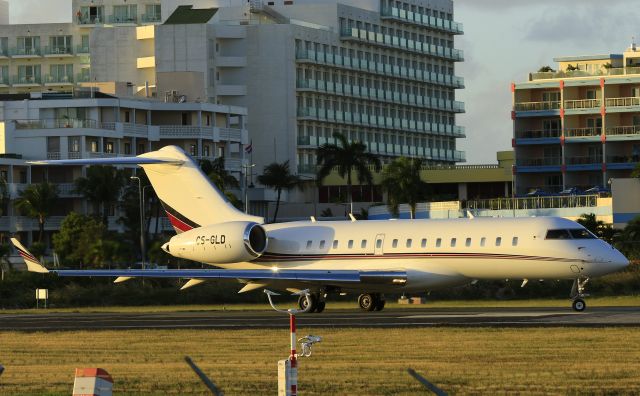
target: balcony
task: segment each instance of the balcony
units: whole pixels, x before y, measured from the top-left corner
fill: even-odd
[[[587,165],[596,164],[600,165],[602,162],[602,156],[567,156],[566,159],[566,165]]]
[[[71,46],[67,47],[63,46],[46,46],[44,50],[44,56],[47,57],[69,57],[74,56],[73,49]]]
[[[601,99],[582,99],[580,100],[566,100],[564,105],[565,109],[569,110],[578,109],[590,109],[599,108],[601,105]]]
[[[43,80],[44,84],[47,85],[72,85],[73,83],[73,76],[68,76],[46,75]]]
[[[142,23],[156,23],[161,22],[161,15],[157,14],[143,14],[141,18]]]
[[[547,139],[560,138],[562,132],[558,129],[559,130],[539,130],[521,131],[516,133],[516,138],[523,139]]]
[[[242,129],[232,128],[219,128],[219,136],[220,140],[227,141],[231,141],[240,142],[244,139],[242,139],[242,134],[243,130]]]
[[[108,23],[113,24],[137,24],[138,18],[137,20],[137,15],[109,15],[107,19]]]
[[[605,102],[607,107],[631,107],[640,106],[640,97],[622,97],[620,98],[607,98]]]
[[[632,125],[630,126],[625,126],[611,127],[606,129],[606,135],[608,136],[635,135],[640,135],[640,125]]]
[[[521,102],[515,103],[514,110],[517,111],[551,111],[560,109],[560,101],[547,101],[543,102]]]
[[[76,119],[69,118],[67,119],[49,119],[27,120],[14,120],[16,130],[50,129],[67,128],[97,129],[98,128],[96,120]]]
[[[599,137],[601,134],[601,128],[591,127],[584,128],[571,128],[565,129],[565,137],[569,138],[582,137]]]
[[[566,78],[587,77],[615,76],[640,74],[640,67],[627,67],[625,68],[616,68],[602,69],[595,71],[578,70],[570,71],[537,72],[530,73],[529,77],[529,81]]]
[[[233,68],[242,67],[246,67],[247,63],[247,59],[243,56],[239,57],[233,56],[219,56],[215,58],[216,66],[219,67],[226,67]]]
[[[395,65],[336,55],[308,50],[298,50],[295,58],[299,61],[310,61],[314,63],[323,64],[331,66],[370,73],[386,77],[390,76],[395,77],[421,81],[444,86],[458,88],[464,88],[464,79],[461,77],[431,72],[425,70],[402,67]]]
[[[77,45],[76,48],[76,54],[90,54],[90,47],[88,46]]]
[[[216,94],[220,96],[245,96],[247,93],[246,85],[242,85],[220,84],[215,85]]]
[[[232,172],[240,172],[242,169],[242,159],[238,158],[225,158],[224,163],[225,169]]]
[[[401,37],[381,34],[362,29],[352,28],[341,29],[341,39],[345,40],[358,41],[389,48],[396,49],[401,48],[410,51],[442,58],[454,61],[464,61],[464,56],[463,51],[407,39]]]
[[[0,48],[0,59],[5,59],[9,57],[10,56],[10,52],[8,48]]]
[[[8,87],[10,84],[9,77],[7,76],[0,76],[0,87]]]
[[[10,51],[10,56],[13,58],[27,58],[40,57],[41,55],[41,49],[38,47],[29,47],[25,48],[12,48]]]
[[[214,128],[210,127],[187,126],[179,125],[159,125],[159,134],[161,138],[196,138],[215,139]]]
[[[22,86],[26,87],[31,86],[38,86],[42,84],[42,81],[40,76],[14,76],[12,79],[12,85],[17,86]]]
[[[433,29],[455,34],[463,34],[463,25],[460,23],[427,15],[422,14],[393,7],[383,7],[381,14],[381,19],[391,19],[412,24],[423,26]]]
[[[636,155],[629,155],[621,154],[619,155],[607,156],[607,170],[630,170],[635,169],[640,161],[640,156]]]
[[[304,174],[315,175],[317,172],[317,165],[313,164],[299,164],[298,167],[298,173],[300,174]]]
[[[81,17],[77,20],[79,25],[86,25],[84,26],[90,25],[88,26],[95,25],[100,25],[104,24],[105,20],[101,16],[97,16],[93,15],[94,16],[83,16]]]
[[[539,157],[537,158],[531,158],[519,159],[517,162],[517,166],[530,167],[540,167],[555,166],[560,167],[562,163],[561,157]]]

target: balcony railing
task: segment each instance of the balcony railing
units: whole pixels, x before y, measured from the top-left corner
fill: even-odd
[[[39,85],[43,82],[42,81],[40,76],[14,76],[12,79],[12,84],[17,85]]]
[[[627,163],[636,163],[640,162],[640,155],[614,155],[612,156],[607,156],[607,163],[614,163],[618,164]]]
[[[464,88],[464,78],[455,76],[431,72],[424,70],[409,68],[390,64],[371,61],[326,53],[307,50],[298,50],[296,54],[296,59],[301,60],[309,60],[317,63],[324,64],[386,76],[391,75],[395,77],[405,78],[419,80],[439,85],[452,86],[456,88]]]
[[[464,61],[464,55],[462,50],[444,47],[408,39],[401,37],[388,35],[355,28],[343,28],[341,31],[341,38],[346,39],[355,39],[369,43],[392,48],[401,48],[437,57],[445,58],[455,61]]]
[[[578,109],[599,108],[601,105],[601,99],[582,99],[580,100],[565,100],[565,109]]]
[[[0,57],[8,57],[10,56],[10,52],[8,48],[0,48]]]
[[[58,151],[48,151],[47,154],[47,160],[59,160],[61,157],[61,153]]]
[[[623,97],[619,98],[606,98],[606,107],[621,107],[640,106],[640,97]]]
[[[13,56],[41,56],[41,49],[38,47],[29,47],[25,48],[12,48],[10,51],[10,55]]]
[[[232,128],[220,128],[220,139],[222,140],[237,141],[241,141],[242,139],[242,129]]]
[[[316,174],[317,172],[317,165],[311,164],[299,164],[298,167],[298,173],[303,174]]]
[[[610,76],[627,75],[640,74],[640,67],[627,67],[625,68],[618,68],[600,69],[596,71],[577,70],[571,71],[536,72],[530,74],[529,80],[532,81],[536,80],[565,78],[584,77]]]
[[[423,14],[405,10],[394,7],[383,7],[381,14],[384,17],[390,17],[396,19],[413,23],[431,28],[445,31],[457,34],[463,34],[463,25],[460,23]]]
[[[536,130],[516,132],[516,138],[530,139],[553,138],[558,138],[561,136],[561,132],[558,128],[558,130]]]
[[[76,48],[76,53],[79,54],[89,54],[90,52],[90,47],[88,46],[77,45]]]
[[[143,23],[147,23],[160,22],[161,20],[161,15],[157,14],[143,14],[141,19]]]
[[[565,137],[585,137],[600,136],[601,132],[601,128],[589,127],[584,128],[570,128],[565,130]]]
[[[97,129],[97,123],[95,120],[79,119],[67,118],[69,119],[49,119],[27,120],[14,120],[16,130],[41,129],[75,128],[86,128]]]
[[[560,166],[562,163],[562,159],[559,157],[542,157],[540,158],[531,158],[521,159],[517,161],[517,166]]]
[[[571,196],[546,196],[513,198],[500,198],[477,200],[471,200],[466,202],[466,209],[483,210],[524,210],[548,208],[596,207],[598,195],[573,195]],[[531,190],[539,189],[551,193],[557,193],[562,190],[562,186],[556,185],[546,185],[536,188],[531,188]]]
[[[83,25],[99,25],[104,23],[104,18],[97,16],[83,16],[78,19],[78,24]]]
[[[203,137],[213,139],[214,135],[214,131],[212,127],[185,126],[183,125],[159,125],[159,133],[161,137]]]
[[[109,15],[107,21],[108,19],[108,23],[116,24],[120,23],[125,24],[123,23],[129,24],[133,23],[133,24],[137,23],[137,15],[127,15],[123,16]]]
[[[0,85],[8,85],[10,84],[8,76],[0,76]]]
[[[73,49],[71,46],[65,47],[67,46],[46,46],[44,52],[45,55],[73,55]]]
[[[594,164],[598,164],[602,163],[602,156],[569,156],[571,157],[566,157],[566,164],[569,165],[581,165]]]
[[[606,134],[609,135],[631,135],[640,134],[640,126],[638,125],[634,125],[630,126],[625,126],[611,127],[606,129]]]
[[[66,84],[72,84],[73,82],[73,76],[55,75],[46,75],[43,80],[45,84],[49,83]]]
[[[560,101],[546,101],[544,102],[523,102],[515,103],[514,107],[515,111],[539,111],[556,110],[560,110]]]

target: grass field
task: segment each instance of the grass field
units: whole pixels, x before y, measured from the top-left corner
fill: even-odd
[[[14,314],[53,313],[60,312],[64,313],[77,312],[85,313],[94,312],[101,312],[105,313],[112,312],[165,312],[198,311],[241,310],[249,311],[264,310],[271,310],[267,302],[263,304],[238,304],[186,305],[146,306],[121,306],[99,307],[65,308],[37,309],[0,309],[0,314]],[[417,305],[401,305],[394,302],[388,301],[386,307],[391,308],[413,309],[418,308],[427,309],[432,308],[436,309],[445,308],[484,308],[521,308],[570,307],[571,303],[568,299],[537,299],[515,300],[475,300],[429,301],[425,304]],[[609,306],[618,306],[623,307],[636,306],[640,307],[640,296],[621,296],[617,297],[591,297],[587,298],[588,307]],[[326,310],[343,309],[358,309],[356,302],[328,301]]]
[[[567,329],[563,328],[505,329],[484,328],[468,329],[315,329],[301,328],[298,335],[317,333],[323,337],[322,343],[315,345],[312,358],[303,358],[300,364],[299,387],[302,395],[413,395],[421,393],[422,387],[405,372],[410,366],[451,394],[640,394],[640,331],[634,328]],[[67,395],[71,392],[75,367],[103,367],[111,373],[115,381],[114,394],[205,394],[205,390],[182,359],[187,354],[229,395],[274,395],[277,387],[276,361],[287,356],[288,335],[285,318],[282,330],[240,330],[228,331],[206,330],[152,330],[32,333],[0,332],[0,362],[7,368],[0,378],[0,395]]]

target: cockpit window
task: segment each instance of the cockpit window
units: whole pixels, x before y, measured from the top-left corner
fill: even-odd
[[[589,231],[585,229],[570,229],[569,231],[571,235],[574,239],[596,239],[597,237]]]
[[[570,236],[569,230],[561,229],[557,230],[548,230],[546,237],[546,239],[571,239],[571,234]]]

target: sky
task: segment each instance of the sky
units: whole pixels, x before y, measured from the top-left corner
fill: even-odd
[[[457,124],[466,127],[467,139],[458,139],[458,149],[466,151],[468,164],[496,163],[496,151],[511,149],[512,123],[510,118],[511,106],[510,83],[527,81],[529,72],[537,71],[541,66],[549,65],[555,68],[553,57],[562,56],[621,53],[630,45],[633,36],[640,37],[640,8],[636,0],[521,0],[454,0],[454,19],[464,25],[464,35],[456,37],[455,47],[464,51],[466,61],[456,64],[456,75],[465,78],[466,89],[457,90],[456,99],[465,102],[466,113],[457,117]],[[11,23],[68,22],[72,14],[69,0],[9,0]]]

